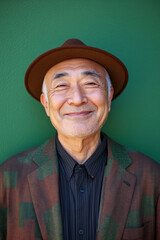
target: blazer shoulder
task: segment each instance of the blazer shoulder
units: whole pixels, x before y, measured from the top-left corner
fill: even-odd
[[[110,154],[120,165],[124,165],[127,167],[132,168],[137,167],[137,168],[145,170],[146,169],[153,169],[153,171],[160,173],[160,163],[159,163],[150,157],[146,155],[127,146],[121,144],[113,140],[109,137],[108,138],[108,149],[111,154]],[[124,163],[125,161],[125,165]],[[127,161],[127,165],[126,163]]]
[[[138,163],[140,167],[141,166],[144,167],[148,167],[148,166],[152,168],[157,169],[160,171],[160,163],[159,163],[150,157],[143,153],[131,150],[128,150],[128,153],[131,158],[133,162],[133,164],[134,164]]]
[[[38,156],[42,156],[45,149],[49,144],[50,146],[52,141],[53,143],[53,138],[55,137],[52,137],[52,138],[46,141],[40,145],[35,147],[33,147],[24,151],[14,155],[9,158],[0,165],[0,172],[2,172],[6,170],[9,171],[11,171],[17,168],[22,168],[23,166],[28,167],[36,164],[34,162],[33,164],[33,159]]]
[[[141,163],[143,163],[155,166],[157,169],[157,167],[159,168],[160,167],[160,163],[159,163],[150,157],[145,154],[140,152],[125,145],[123,145],[115,141],[109,137],[107,135],[108,141],[110,146],[112,146],[112,153],[118,154],[122,156],[127,153],[133,162],[137,161],[141,161]]]

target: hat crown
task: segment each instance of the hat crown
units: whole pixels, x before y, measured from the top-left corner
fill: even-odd
[[[42,90],[42,86],[45,75],[49,70],[53,66],[61,62],[69,59],[80,58],[88,59],[94,61],[102,66],[107,69],[110,75],[114,89],[114,94],[113,98],[115,98],[122,92],[126,85],[128,81],[128,73],[126,68],[122,62],[117,58],[111,54],[106,51],[93,47],[88,46],[78,39],[74,38],[73,39],[69,39],[64,42],[61,46],[50,50],[44,53],[34,60],[27,70],[25,76],[25,85],[27,90],[33,97],[39,101]]]
[[[62,45],[63,47],[72,46],[86,46],[81,40],[77,39],[69,39],[65,41]]]

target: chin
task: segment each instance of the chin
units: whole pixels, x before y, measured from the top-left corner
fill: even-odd
[[[81,126],[72,126],[72,127],[70,130],[69,128],[67,129],[65,128],[64,130],[63,128],[60,130],[61,134],[66,136],[69,137],[78,138],[87,137],[94,134],[95,133],[99,131],[100,131],[100,130],[99,126],[94,125],[96,126],[92,127],[88,127],[88,129],[85,125],[85,127],[83,126],[79,127]]]

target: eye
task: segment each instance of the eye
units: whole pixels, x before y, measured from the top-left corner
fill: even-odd
[[[97,86],[97,83],[93,81],[88,81],[90,82],[86,82],[85,85],[89,87],[93,87]]]
[[[68,85],[64,83],[59,83],[61,84],[57,84],[54,88],[55,91],[64,91],[68,89]]]
[[[65,84],[60,84],[55,87],[56,88],[66,88],[68,86]]]
[[[87,83],[87,85],[96,85],[96,83],[94,82],[91,82]]]

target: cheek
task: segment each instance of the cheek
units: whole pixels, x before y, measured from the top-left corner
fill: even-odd
[[[106,120],[108,113],[107,97],[107,96],[106,92],[102,92],[99,94],[97,93],[94,98],[94,104],[96,105],[97,109],[97,115],[100,126],[102,126]]]
[[[53,97],[49,98],[49,102],[50,112],[55,111],[59,111],[65,102],[65,100],[64,96],[60,95],[55,95],[57,96],[51,96]]]
[[[102,107],[103,109],[107,108],[107,96],[106,92],[98,92],[94,93],[94,94],[91,98],[93,103],[97,106],[97,108],[101,109]]]

